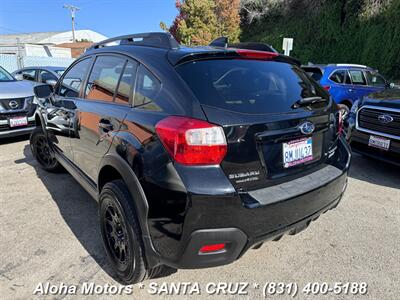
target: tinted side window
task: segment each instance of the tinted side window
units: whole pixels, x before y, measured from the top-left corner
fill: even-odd
[[[57,81],[58,79],[58,78],[49,72],[44,70],[41,70],[39,74],[40,78],[40,82],[45,83],[49,80],[53,80]]]
[[[385,87],[386,86],[386,82],[384,78],[380,75],[376,73],[370,72],[372,71],[367,71],[366,73],[365,71],[368,80],[368,84],[372,86],[383,87]]]
[[[114,97],[114,94],[117,88],[119,78],[123,70],[126,59],[118,57],[110,56],[99,56],[96,60],[93,67],[88,81],[85,90],[85,98],[88,99],[98,100],[112,102]]]
[[[133,88],[136,72],[137,67],[137,63],[131,62],[129,61],[126,65],[124,71],[122,75],[119,83],[117,92],[115,96],[115,102],[124,104],[129,103],[129,100],[133,90]]]
[[[79,97],[79,93],[83,82],[86,76],[91,61],[90,57],[79,62],[72,67],[65,75],[58,89],[58,95],[65,97]]]
[[[366,85],[366,80],[362,71],[360,70],[350,70],[349,72],[351,77],[352,83],[355,85]]]
[[[140,65],[138,69],[136,84],[136,88],[134,100],[134,105],[139,108],[155,110],[161,110],[153,101],[158,94],[161,88],[161,84],[155,76],[150,73],[146,68]],[[152,103],[152,105],[149,104]]]
[[[34,70],[23,70],[22,73],[23,79],[26,80],[31,81],[35,81],[35,75],[36,71]]]
[[[349,83],[346,81],[347,77],[347,71],[345,70],[338,70],[336,71],[328,78],[334,82],[341,84]]]

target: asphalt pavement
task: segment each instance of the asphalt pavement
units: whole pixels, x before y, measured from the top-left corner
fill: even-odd
[[[230,265],[216,268],[196,270],[166,270],[162,277],[145,281],[142,285],[134,285],[131,292],[112,279],[112,272],[107,262],[100,237],[96,202],[88,195],[70,175],[45,173],[31,155],[28,140],[24,137],[0,140],[0,299],[81,299],[81,286],[94,285],[100,293],[110,285],[122,289],[116,296],[91,294],[84,299],[158,299],[162,298],[181,299],[207,298],[212,299],[257,299],[263,297],[263,288],[267,282],[279,282],[296,285],[299,290],[295,299],[349,299],[353,296],[335,295],[329,291],[326,295],[306,296],[301,290],[309,283],[340,283],[364,282],[368,285],[367,294],[356,296],[357,299],[400,299],[400,173],[398,168],[354,154],[346,195],[337,208],[323,215],[306,230],[295,236],[285,236],[278,242],[268,242],[259,249],[247,252],[242,259]],[[76,294],[51,295],[50,291],[64,287],[77,287]],[[49,296],[34,292],[46,287],[49,283]],[[179,287],[180,295],[167,295],[172,287]],[[286,295],[272,297],[276,299],[294,299]],[[218,296],[215,287],[222,284]],[[238,296],[240,288],[247,293]]]

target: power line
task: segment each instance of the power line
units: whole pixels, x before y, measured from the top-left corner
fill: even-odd
[[[76,12],[80,10],[80,8],[72,5],[68,5],[66,4],[62,7],[68,9],[69,9],[71,14],[72,28],[73,43],[75,43],[75,16]]]

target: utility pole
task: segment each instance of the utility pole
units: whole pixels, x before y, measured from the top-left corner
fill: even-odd
[[[62,7],[68,9],[69,9],[71,13],[72,27],[73,44],[74,42],[75,44],[75,13],[80,10],[80,8],[72,5],[67,5],[67,4]]]

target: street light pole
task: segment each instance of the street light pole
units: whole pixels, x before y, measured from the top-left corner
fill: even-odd
[[[69,9],[71,13],[72,27],[73,44],[74,42],[75,44],[75,16],[76,12],[80,10],[80,8],[72,5],[64,5],[63,8]]]

